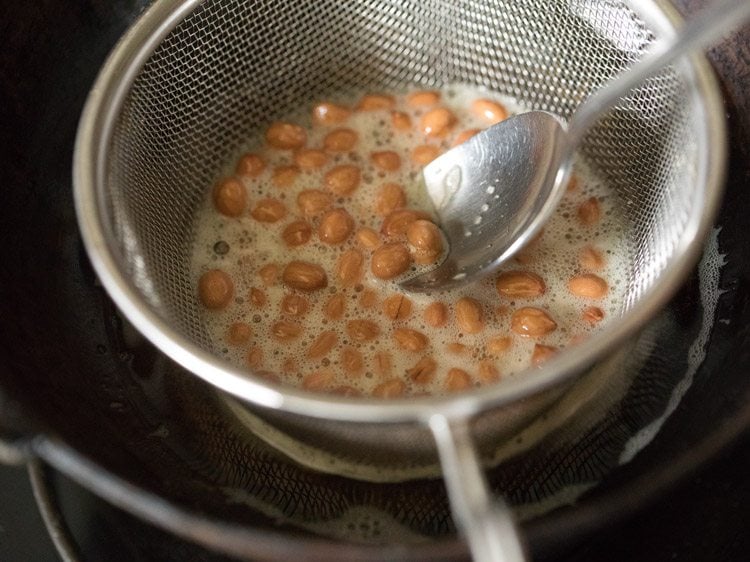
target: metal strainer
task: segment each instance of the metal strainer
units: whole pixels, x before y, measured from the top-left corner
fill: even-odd
[[[74,169],[78,217],[87,248],[102,282],[129,319],[168,356],[213,385],[255,405],[265,417],[313,434],[336,450],[364,443],[365,460],[435,454],[427,429],[434,433],[458,525],[467,535],[477,558],[520,553],[508,514],[489,502],[471,438],[482,446],[511,434],[560,397],[584,370],[644,324],[671,295],[698,254],[718,204],[725,153],[724,127],[717,89],[703,58],[695,57],[681,67],[666,70],[630,94],[587,135],[581,152],[614,189],[627,227],[623,233],[633,257],[621,317],[583,345],[558,356],[533,372],[461,396],[387,402],[327,397],[274,386],[215,357],[199,312],[190,266],[194,216],[209,189],[251,137],[271,121],[317,101],[365,91],[396,91],[454,83],[476,84],[516,98],[521,105],[567,117],[593,91],[637,60],[657,37],[673,32],[674,12],[659,3],[581,0],[465,1],[353,0],[291,1],[174,0],[157,2],[135,25],[114,51],[93,89],[80,126]]]

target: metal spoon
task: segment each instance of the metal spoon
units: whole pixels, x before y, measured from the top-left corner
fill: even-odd
[[[400,285],[407,290],[422,291],[448,288],[490,274],[534,238],[551,215],[562,197],[571,166],[573,154],[587,131],[605,111],[641,82],[689,51],[704,47],[741,23],[750,15],[750,0],[723,0],[707,8],[674,36],[658,42],[644,58],[590,97],[577,108],[567,125],[558,117],[548,112],[534,111],[513,116],[485,130],[439,157],[424,168],[423,175],[425,185],[449,244],[449,252],[445,260],[435,269],[405,281]]]

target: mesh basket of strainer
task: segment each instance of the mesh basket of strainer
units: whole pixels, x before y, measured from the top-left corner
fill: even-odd
[[[674,32],[675,13],[658,3],[577,0],[550,2],[360,0],[349,2],[185,0],[155,3],[122,40],[103,69],[84,112],[77,141],[74,172],[78,217],[89,255],[106,289],[132,323],[174,361],[228,394],[228,407],[272,441],[280,433],[347,461],[336,466],[369,466],[382,476],[392,468],[428,475],[439,457],[457,522],[479,558],[498,549],[519,553],[509,512],[487,497],[479,457],[490,458],[500,444],[578,386],[587,388],[581,407],[618,386],[613,380],[626,380],[632,355],[626,343],[663,305],[696,260],[719,199],[725,152],[723,123],[717,89],[704,60],[698,56],[660,73],[629,94],[589,132],[580,154],[605,178],[617,197],[631,259],[626,275],[627,287],[618,318],[583,344],[558,355],[536,370],[462,395],[387,401],[326,396],[277,386],[214,355],[199,309],[190,263],[196,213],[210,187],[251,138],[272,121],[321,99],[365,91],[398,91],[457,83],[481,85],[515,99],[524,107],[549,111],[566,118],[593,91],[638,60],[657,38]],[[362,476],[355,469],[342,469],[347,475]]]

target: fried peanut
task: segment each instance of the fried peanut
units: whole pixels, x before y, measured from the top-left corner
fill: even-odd
[[[394,211],[400,209],[406,205],[406,196],[403,189],[399,184],[393,183],[385,183],[380,188],[376,199],[375,206],[376,212],[381,215],[385,216]]]
[[[451,146],[454,147],[464,143],[465,142],[480,132],[481,132],[481,129],[472,128],[474,129],[467,129],[461,132],[457,135],[453,141]]]
[[[601,308],[592,306],[585,308],[582,314],[582,319],[588,323],[592,325],[598,324],[604,317],[605,313]]]
[[[533,307],[524,307],[515,311],[511,318],[511,330],[517,334],[529,337],[537,337],[545,335],[553,331],[557,328],[557,324],[546,311]]]
[[[423,351],[428,346],[429,342],[428,338],[420,332],[416,330],[408,328],[397,328],[393,330],[393,338],[400,349],[416,352]]]
[[[441,231],[433,222],[423,219],[418,219],[407,226],[406,235],[415,263],[424,264],[435,262],[441,254],[443,250],[443,240]]]
[[[361,252],[355,249],[350,249],[343,253],[337,262],[336,273],[337,280],[344,286],[353,286],[360,282],[363,274],[364,258]]]
[[[324,125],[326,126],[340,124],[346,121],[351,116],[351,110],[343,106],[329,102],[322,102],[315,105],[312,110],[312,119],[315,124]]]
[[[371,111],[385,109],[392,109],[395,105],[395,99],[393,96],[380,94],[369,94],[362,97],[357,106],[357,109],[363,111]]]
[[[484,384],[492,383],[498,381],[500,378],[500,372],[496,365],[492,361],[484,360],[479,362],[478,366],[479,380]]]
[[[401,131],[408,131],[412,127],[411,119],[408,114],[399,111],[395,111],[391,113],[391,122],[394,129]]]
[[[352,150],[358,142],[358,135],[354,130],[347,128],[338,128],[328,133],[323,140],[323,145],[326,151],[331,152],[347,152]]]
[[[313,291],[327,287],[327,277],[323,268],[318,265],[302,261],[291,261],[284,269],[282,273],[282,279],[283,283],[292,288],[304,291]]]
[[[354,220],[344,208],[336,208],[329,211],[325,212],[321,218],[318,229],[318,235],[321,241],[327,244],[334,245],[340,244],[349,238],[354,229]]]
[[[358,230],[355,236],[359,244],[365,248],[371,250],[378,248],[381,244],[380,235],[374,230],[370,228],[364,227]]]
[[[456,116],[448,109],[444,107],[439,107],[426,112],[420,119],[420,131],[428,137],[444,137],[455,125],[457,121]]]
[[[342,318],[346,309],[346,300],[342,294],[334,294],[326,302],[324,306],[324,314],[327,319],[332,320],[338,320]]]
[[[597,275],[591,274],[581,274],[570,279],[568,283],[569,291],[576,296],[593,299],[599,299],[604,297],[608,291],[608,285],[606,281]]]
[[[213,269],[201,275],[198,285],[198,292],[201,303],[207,308],[214,310],[222,309],[226,307],[232,299],[234,292],[234,285],[230,275],[219,269]]]
[[[411,155],[411,159],[414,164],[425,166],[431,162],[440,155],[440,148],[433,145],[419,145],[412,150]]]
[[[428,219],[429,217],[426,212],[410,209],[397,209],[387,214],[381,225],[381,233],[390,238],[400,237],[405,235],[410,224],[419,219]]]
[[[258,346],[252,346],[248,351],[246,357],[246,361],[249,367],[254,368],[259,368],[263,366],[263,357],[264,359],[263,349]]]
[[[439,104],[441,97],[440,92],[434,91],[416,91],[406,95],[406,104],[410,107],[415,108],[433,106]]]
[[[376,307],[378,303],[378,293],[371,289],[364,289],[360,295],[359,303],[362,308],[367,309],[371,309]]]
[[[280,188],[288,188],[294,185],[300,173],[299,167],[295,165],[282,165],[274,168],[272,172],[271,181],[274,186]]]
[[[370,153],[370,159],[373,165],[377,168],[384,171],[397,171],[401,166],[401,159],[398,153],[391,151],[378,151]]]
[[[446,351],[451,354],[456,355],[462,355],[466,354],[470,351],[470,347],[464,344],[457,342],[451,342],[445,345]]]
[[[361,181],[361,172],[360,168],[354,165],[345,164],[336,166],[330,169],[324,176],[324,185],[329,191],[337,195],[344,196],[349,195],[357,189]]]
[[[391,379],[376,386],[373,390],[372,394],[374,397],[386,399],[401,397],[405,392],[406,388],[405,384],[400,379]]]
[[[448,316],[448,310],[444,303],[437,301],[427,306],[424,312],[424,319],[427,324],[432,327],[442,327],[446,325]]]
[[[334,381],[335,377],[335,373],[331,370],[327,369],[314,372],[304,377],[302,383],[302,387],[307,390],[314,391],[322,391],[330,387]]]
[[[317,170],[323,167],[328,161],[328,156],[324,151],[317,149],[303,149],[296,152],[294,156],[294,162],[301,170],[310,171]]]
[[[493,125],[502,121],[508,117],[508,111],[501,103],[487,99],[482,98],[474,101],[471,105],[471,111],[478,117],[482,119],[489,124]]]
[[[383,312],[390,320],[403,320],[409,317],[412,311],[412,304],[410,299],[403,295],[399,294],[395,294],[385,299],[383,306]]]
[[[302,214],[308,217],[314,217],[321,214],[330,208],[333,204],[333,199],[331,195],[325,191],[314,189],[308,189],[300,192],[297,197],[297,204]]]
[[[259,275],[263,283],[267,286],[271,286],[276,284],[280,271],[280,269],[278,265],[274,263],[270,263],[262,267],[258,272]]]
[[[229,217],[239,217],[243,212],[247,203],[247,194],[244,186],[237,180],[233,178],[228,178],[216,184],[212,193],[214,205],[218,212]]]
[[[467,297],[463,297],[457,301],[455,307],[456,321],[461,331],[471,334],[479,333],[484,329],[484,319],[481,305],[477,300]]]
[[[535,366],[539,365],[547,360],[553,356],[558,350],[556,347],[538,344],[535,344],[532,354],[531,359],[531,364]]]
[[[433,380],[437,367],[437,362],[431,357],[423,357],[412,367],[406,370],[407,376],[414,382],[418,384],[428,384]]]
[[[346,346],[341,349],[340,354],[340,365],[347,375],[360,375],[364,368],[364,360],[362,354],[356,349],[350,346]]]
[[[240,176],[249,177],[257,177],[263,172],[266,166],[265,161],[259,155],[252,153],[247,153],[241,157],[238,161],[235,169],[235,173]]]
[[[293,247],[302,245],[308,242],[312,235],[312,227],[305,221],[300,219],[289,223],[284,229],[282,233],[282,238],[287,246]]]
[[[598,270],[604,267],[605,263],[605,259],[602,253],[596,248],[590,245],[587,245],[580,250],[578,260],[581,267],[587,270]]]
[[[462,391],[471,387],[471,376],[465,371],[458,368],[451,368],[446,375],[445,384],[446,391],[455,392]]]
[[[496,290],[500,295],[511,299],[518,298],[535,298],[545,293],[546,289],[546,285],[543,279],[539,275],[526,271],[508,271],[500,274],[495,281]]]
[[[279,341],[284,342],[292,341],[300,337],[303,332],[303,327],[297,323],[285,320],[280,320],[273,324],[270,331],[273,338]]]
[[[262,308],[267,302],[267,296],[265,292],[261,289],[255,288],[257,287],[252,287],[249,292],[249,300],[251,304],[254,308]]]
[[[273,198],[265,198],[257,202],[250,215],[257,221],[271,223],[276,222],[284,217],[287,212],[285,205],[277,199]]]
[[[304,297],[300,295],[289,294],[282,299],[281,308],[282,313],[292,316],[299,317],[304,316],[308,311],[310,307],[309,301]]]
[[[368,320],[363,320],[360,319],[348,321],[346,329],[348,334],[351,339],[357,342],[363,342],[372,340],[380,334],[380,328],[375,322]]]
[[[499,356],[505,353],[512,345],[512,341],[511,337],[507,336],[496,336],[488,339],[486,346],[487,353],[494,356]]]
[[[307,141],[307,135],[305,129],[297,125],[283,122],[275,122],[267,129],[265,137],[268,144],[273,147],[279,149],[298,149],[305,145]]]
[[[252,335],[252,329],[247,323],[241,322],[235,322],[229,326],[226,339],[229,344],[237,346],[248,342]]]
[[[392,374],[392,360],[391,355],[387,352],[379,351],[375,353],[373,360],[373,370],[376,375],[382,378]]]
[[[330,352],[337,342],[338,338],[335,331],[323,331],[312,344],[306,353],[306,357],[310,359],[316,359],[321,358]]]
[[[353,387],[347,385],[343,385],[333,388],[329,393],[334,394],[341,396],[350,397],[357,396],[361,396],[361,392]]]
[[[392,243],[381,246],[373,252],[371,259],[371,270],[374,275],[381,279],[391,279],[399,275],[407,270],[411,264],[411,257],[408,250],[403,244],[397,243]]]
[[[600,220],[601,214],[600,204],[596,197],[592,197],[588,199],[578,207],[577,214],[580,221],[584,226],[591,226],[595,224]]]

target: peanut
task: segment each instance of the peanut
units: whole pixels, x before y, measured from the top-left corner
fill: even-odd
[[[285,205],[277,199],[273,198],[265,198],[258,202],[251,212],[251,216],[257,221],[271,223],[276,222],[285,216],[287,211]]]
[[[395,294],[385,299],[383,306],[383,311],[386,316],[392,320],[403,320],[407,318],[411,315],[412,307],[412,303],[405,295]]]
[[[361,292],[361,295],[359,301],[361,307],[365,309],[371,309],[377,306],[378,300],[378,293],[371,289],[366,289]]]
[[[372,340],[378,336],[380,332],[378,325],[375,322],[367,320],[352,320],[347,323],[347,333],[351,339],[357,342],[363,342]]]
[[[446,375],[445,384],[446,391],[455,392],[462,391],[471,387],[471,378],[467,372],[458,368],[451,368]]]
[[[600,204],[596,197],[591,197],[579,206],[577,213],[580,221],[584,226],[591,226],[595,224],[600,220],[601,214]]]
[[[546,285],[543,279],[536,274],[526,271],[509,271],[500,274],[497,278],[495,284],[497,292],[502,296],[509,298],[535,298],[545,293],[546,289]]]
[[[429,215],[424,212],[411,209],[398,209],[389,213],[384,219],[381,225],[381,233],[388,237],[393,238],[400,237],[405,235],[410,224],[419,219],[428,219]]]
[[[305,376],[302,382],[302,387],[307,390],[314,391],[321,391],[330,387],[333,382],[336,374],[330,370],[320,370],[322,371],[317,371]]]
[[[330,393],[346,397],[361,396],[361,392],[353,387],[347,385],[343,385],[332,389]]]
[[[433,380],[437,367],[436,361],[431,357],[423,357],[411,368],[407,369],[406,373],[412,381],[418,384],[428,384]]]
[[[441,97],[440,93],[436,91],[415,91],[406,96],[406,104],[410,107],[414,108],[437,105],[440,101]]]
[[[431,162],[440,155],[440,148],[432,145],[419,145],[412,150],[411,155],[411,159],[414,164],[425,166]]]
[[[381,279],[391,279],[399,275],[407,270],[411,263],[411,257],[408,250],[403,244],[395,243],[383,245],[373,252],[371,260],[371,270],[374,275]]]
[[[340,356],[340,363],[346,375],[358,375],[363,371],[364,365],[364,360],[361,353],[353,347],[348,346],[341,349]]]
[[[324,185],[329,191],[337,195],[344,196],[349,195],[358,188],[361,180],[361,171],[357,166],[351,165],[339,165],[330,169],[324,176]]]
[[[271,263],[262,267],[258,272],[259,275],[262,281],[266,286],[270,286],[275,285],[279,275],[279,265]]]
[[[223,309],[230,303],[234,293],[234,285],[230,276],[224,271],[217,269],[213,269],[201,275],[198,285],[198,292],[201,303],[207,308],[214,310]]]
[[[405,383],[398,379],[391,379],[380,384],[374,388],[372,394],[374,397],[386,399],[396,398],[402,396],[406,389]]]
[[[229,178],[220,182],[215,186],[212,194],[214,205],[218,212],[229,217],[236,217],[242,214],[245,208],[247,201],[247,196],[245,188],[242,183],[233,178]]]
[[[500,372],[496,366],[492,361],[487,360],[479,361],[478,367],[479,377],[481,382],[485,384],[495,382],[499,380],[500,376]]]
[[[227,332],[227,340],[230,345],[240,345],[248,342],[252,334],[252,330],[250,326],[243,322],[236,322],[231,324]]]
[[[346,301],[343,295],[339,294],[335,294],[327,300],[324,306],[324,314],[327,319],[332,320],[338,320],[342,318],[345,312],[346,306]]]
[[[535,344],[532,354],[531,359],[531,364],[535,366],[539,365],[547,360],[553,356],[558,350],[556,347],[543,345],[539,344]]]
[[[411,119],[408,114],[399,111],[395,111],[391,113],[391,122],[394,129],[401,131],[408,131],[412,126]]]
[[[457,121],[456,116],[448,108],[440,107],[431,110],[425,113],[420,120],[420,129],[427,137],[444,137],[455,125]]]
[[[592,325],[598,324],[604,317],[605,313],[601,308],[597,307],[587,307],[583,312],[582,316],[583,320]]]
[[[323,145],[326,151],[331,152],[347,152],[352,150],[357,143],[358,139],[357,133],[351,129],[347,128],[338,128],[328,133],[323,140]]]
[[[273,185],[279,188],[288,188],[293,186],[300,173],[299,167],[295,165],[283,165],[275,168],[272,172],[271,181]]]
[[[312,171],[322,168],[328,162],[328,156],[324,151],[317,149],[303,149],[296,152],[294,156],[294,162],[301,170]]]
[[[288,247],[294,247],[302,245],[308,242],[312,235],[312,227],[305,221],[300,219],[289,223],[284,229],[282,233],[282,238]]]
[[[395,99],[391,95],[373,94],[370,94],[363,96],[357,106],[357,109],[363,111],[370,111],[384,109],[392,109],[395,105]]]
[[[401,186],[395,183],[387,183],[382,185],[378,193],[375,204],[376,213],[385,216],[392,212],[405,206],[406,204],[406,196]]]
[[[391,355],[387,352],[380,351],[375,353],[373,364],[373,370],[377,376],[382,377],[389,376],[392,372],[392,360]]]
[[[604,297],[608,291],[608,285],[606,281],[597,275],[591,274],[581,274],[570,279],[568,283],[569,292],[577,296],[593,299],[599,299]]]
[[[314,105],[312,112],[312,119],[315,124],[326,125],[324,126],[339,124],[347,120],[351,114],[351,109],[329,102],[322,102]]]
[[[296,339],[301,336],[303,330],[302,326],[294,322],[283,320],[281,320],[274,323],[271,327],[271,335],[277,340],[283,342],[288,342]]]
[[[271,146],[278,149],[298,149],[305,145],[307,141],[307,135],[304,129],[297,125],[281,122],[276,122],[270,126],[265,135],[267,143]]]
[[[344,286],[353,286],[360,282],[363,274],[364,258],[360,251],[351,248],[342,254],[338,261],[336,269],[336,276],[338,281]]]
[[[604,267],[605,263],[605,259],[601,252],[595,247],[589,245],[582,248],[579,254],[579,263],[582,268],[589,270],[598,270]]]
[[[380,246],[381,242],[379,234],[371,228],[363,227],[358,230],[355,235],[357,242],[365,248],[371,250],[373,250]]]
[[[428,346],[429,342],[428,338],[419,331],[408,328],[396,328],[393,332],[393,338],[398,346],[402,349],[415,352],[422,351]]]
[[[451,146],[454,147],[464,143],[465,142],[480,132],[481,132],[481,129],[472,128],[474,129],[467,129],[461,132],[457,135],[453,141]]]
[[[456,321],[461,331],[470,334],[480,333],[484,327],[484,322],[481,304],[476,300],[471,298],[463,297],[458,300],[455,306]]]
[[[337,334],[333,331],[324,331],[315,340],[306,353],[306,357],[310,359],[317,359],[325,356],[334,346],[337,342]]]
[[[300,192],[297,198],[297,204],[303,214],[308,217],[314,217],[321,214],[332,206],[333,202],[332,196],[328,193],[321,190],[313,189],[308,189]]]
[[[397,171],[401,166],[401,159],[398,153],[391,151],[378,151],[370,153],[370,159],[374,166],[384,171]]]
[[[491,338],[487,342],[486,349],[488,354],[495,356],[499,356],[503,354],[511,347],[512,343],[512,339],[508,336],[496,336]]]
[[[282,299],[281,308],[282,313],[296,317],[304,316],[308,311],[310,307],[309,301],[301,295],[289,294]]]
[[[252,346],[249,350],[246,356],[246,361],[249,367],[256,369],[262,367],[263,363],[263,349],[257,346]]]
[[[493,125],[502,121],[508,117],[508,111],[502,104],[488,99],[476,99],[471,106],[471,111],[478,117],[482,119],[489,124]]]
[[[249,300],[252,306],[256,308],[262,308],[266,304],[267,300],[267,294],[262,290],[254,287],[250,289],[249,296]]]
[[[308,262],[298,261],[291,261],[284,269],[282,273],[282,279],[283,283],[292,288],[304,291],[314,291],[323,288],[327,286],[327,277],[325,272],[322,267]]]
[[[340,244],[349,238],[354,229],[354,220],[344,208],[337,208],[326,212],[321,218],[318,229],[318,235],[321,241],[327,244],[334,245]]]
[[[435,224],[428,220],[418,219],[408,225],[406,232],[406,236],[412,251],[412,255],[416,263],[423,264],[435,262],[443,250],[443,238],[440,230]]]
[[[436,301],[427,306],[424,313],[424,319],[427,324],[432,327],[442,327],[446,325],[448,313],[447,308],[442,302]]]
[[[239,159],[235,169],[235,173],[240,176],[251,177],[257,177],[263,172],[266,166],[265,162],[259,155],[251,153],[247,153]]]
[[[523,307],[514,312],[511,318],[511,330],[519,335],[529,337],[537,337],[545,335],[555,330],[557,325],[547,312],[541,309],[532,307]]]
[[[458,342],[451,342],[446,345],[446,351],[454,355],[463,355],[470,351],[470,349],[468,346]]]

